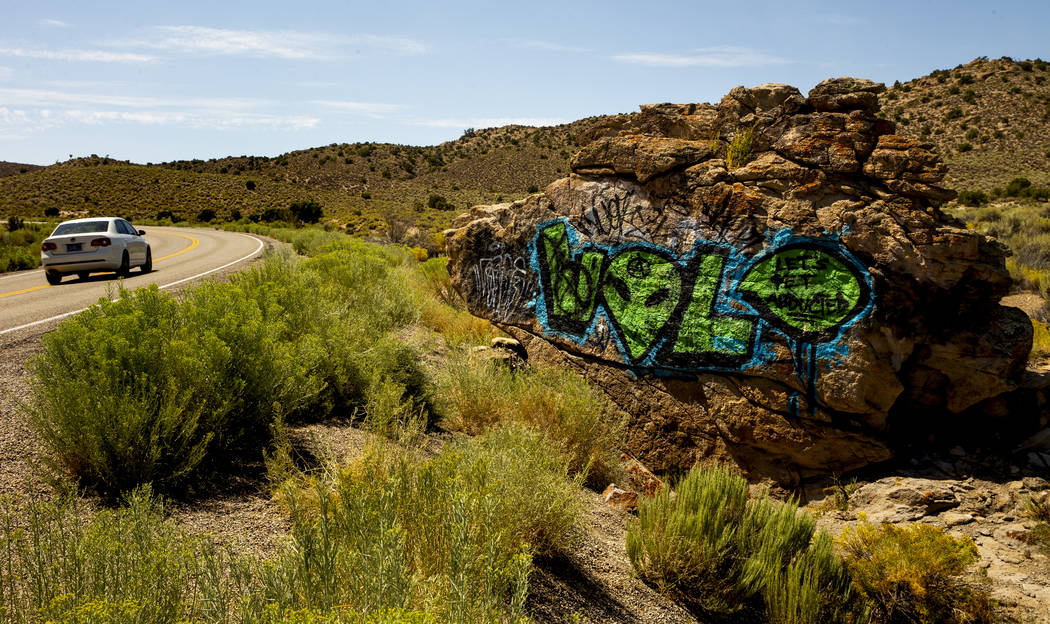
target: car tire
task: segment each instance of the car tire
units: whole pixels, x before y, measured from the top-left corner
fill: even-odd
[[[128,253],[126,250],[123,252],[121,264],[117,270],[116,273],[118,277],[127,277],[130,271],[130,262]]]
[[[59,285],[63,277],[61,273],[50,271],[45,271],[45,275],[47,282],[51,285]]]
[[[150,273],[153,269],[153,262],[152,258],[151,249],[147,246],[147,251],[145,263],[141,267],[141,273],[145,274]]]

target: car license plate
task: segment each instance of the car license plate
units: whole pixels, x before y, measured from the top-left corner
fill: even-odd
[[[81,251],[82,249],[82,243],[78,243],[74,244],[68,244],[67,247],[67,252],[72,252]]]

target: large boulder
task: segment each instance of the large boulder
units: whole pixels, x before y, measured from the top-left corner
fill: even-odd
[[[479,207],[457,218],[447,238],[452,280],[475,314],[489,319],[523,342],[530,356],[577,368],[632,415],[626,449],[656,469],[685,469],[701,458],[732,460],[748,473],[792,485],[809,476],[841,472],[890,458],[894,432],[923,419],[948,419],[1019,386],[1032,337],[1032,325],[1021,311],[998,304],[1010,287],[1005,248],[939,211],[938,204],[955,193],[938,186],[946,171],[930,145],[892,134],[893,125],[875,115],[880,84],[844,77],[821,82],[806,98],[786,84],[734,89],[719,104],[651,105],[636,114],[604,119],[582,135],[572,174],[513,204]]]

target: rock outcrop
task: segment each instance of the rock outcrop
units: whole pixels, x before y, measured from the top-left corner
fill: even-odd
[[[686,468],[701,458],[731,459],[746,471],[790,486],[811,475],[841,472],[890,457],[893,434],[918,421],[950,419],[1019,386],[1031,342],[1032,326],[1022,311],[998,305],[1010,286],[1003,245],[970,230],[937,208],[955,193],[938,186],[946,172],[930,145],[894,134],[892,124],[875,116],[880,84],[853,78],[825,80],[804,97],[794,87],[774,84],[734,89],[718,104],[644,105],[640,113],[603,119],[582,136],[571,174],[523,201],[475,208],[458,218],[447,238],[452,280],[475,314],[492,320],[524,344],[531,360],[544,359],[578,368],[633,416],[625,448],[654,469]]]

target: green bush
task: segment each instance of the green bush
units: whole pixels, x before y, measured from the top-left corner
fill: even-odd
[[[8,247],[10,246],[0,246],[0,273],[11,271],[25,270],[34,268],[39,266],[39,253],[34,253],[26,247],[20,246]]]
[[[297,421],[362,413],[376,397],[398,401],[403,411],[431,417],[429,388],[413,350],[393,338],[389,333],[417,318],[419,299],[406,284],[407,262],[377,246],[358,242],[304,261],[285,255],[270,256],[261,266],[233,276],[228,283],[207,283],[189,291],[181,302],[154,287],[122,293],[118,302],[103,301],[65,323],[45,338],[45,351],[30,364],[32,392],[25,410],[54,459],[54,466],[109,495],[150,481],[161,491],[175,487],[200,468],[207,457],[222,457],[232,450],[257,455],[270,436],[271,425],[281,420]]]
[[[224,621],[225,606],[216,599],[229,592],[235,580],[218,549],[209,540],[185,536],[172,521],[164,521],[147,490],[131,494],[126,507],[100,511],[86,522],[74,498],[68,496],[55,502],[37,503],[21,508],[6,504],[0,514],[0,542],[5,546],[0,555],[0,618],[11,623],[44,621],[82,624],[111,623],[159,623],[190,620]]]
[[[1023,196],[1027,189],[1031,187],[1031,182],[1026,178],[1022,177],[1018,177],[1011,180],[1005,188],[1005,195],[1012,197],[1016,197]]]
[[[349,623],[522,622],[532,555],[566,547],[581,509],[578,483],[566,479],[566,456],[535,433],[522,428],[504,428],[474,439],[452,444],[428,460],[390,445],[375,445],[350,466],[329,466],[324,475],[287,482],[279,495],[291,515],[291,540],[266,561],[215,546],[211,536],[189,536],[168,520],[146,489],[132,493],[124,506],[91,514],[69,495],[54,503],[36,503],[19,507],[0,499],[0,619],[15,624],[44,621],[83,624],[156,624],[172,622]]]
[[[314,479],[288,484],[281,492],[293,521],[293,543],[263,576],[266,599],[294,609],[328,610],[337,605],[366,613],[384,609],[426,609],[443,621],[468,622],[517,621],[522,615],[532,553],[545,553],[566,544],[580,509],[577,487],[566,478],[564,456],[537,434],[521,428],[506,428],[448,447],[433,459],[423,460],[379,446],[348,467],[330,470],[330,481]]]
[[[963,190],[958,193],[958,202],[963,205],[967,206],[976,207],[982,206],[988,202],[988,197],[983,191]]]
[[[724,468],[694,468],[676,485],[674,498],[668,488],[639,502],[638,518],[628,522],[627,553],[636,573],[647,582],[709,616],[738,614],[782,622],[824,622],[845,621],[850,604],[849,575],[831,548],[831,539],[825,532],[816,532],[814,519],[791,502],[775,502],[764,495],[750,499],[746,480]]]
[[[862,524],[845,530],[840,538],[846,564],[851,572],[858,595],[871,607],[873,621],[890,623],[905,622],[937,623],[988,622],[992,619],[991,602],[982,583],[965,575],[966,569],[979,559],[977,549],[969,538],[953,538],[938,528],[922,524],[906,526]]]
[[[432,194],[428,196],[427,203],[427,207],[436,210],[454,210],[455,206],[440,195]]]
[[[10,271],[25,270],[35,268],[40,265],[40,243],[49,235],[53,228],[54,224],[25,223],[22,218],[12,217],[7,220],[6,228],[0,231],[0,273]]]
[[[202,223],[209,223],[215,219],[216,215],[215,211],[209,208],[205,208],[199,212],[196,216],[196,221]]]
[[[504,423],[518,423],[527,425],[539,431],[568,454],[570,473],[586,475],[587,483],[596,488],[603,488],[619,477],[619,450],[624,434],[625,417],[613,404],[581,377],[570,371],[548,368],[513,371],[489,361],[468,357],[451,360],[439,382],[446,428],[477,434]]]
[[[292,221],[292,215],[290,210],[286,208],[277,208],[271,207],[265,209],[260,216],[260,220],[266,223],[270,223],[283,222],[287,224],[288,222]]]
[[[317,223],[323,216],[323,207],[315,201],[310,200],[308,201],[301,201],[292,203],[289,208],[291,213],[297,221],[308,224]]]

